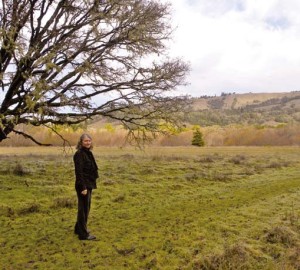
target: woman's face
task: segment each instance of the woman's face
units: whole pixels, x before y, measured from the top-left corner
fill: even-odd
[[[91,147],[92,141],[89,137],[85,136],[82,141],[82,147],[89,149]]]

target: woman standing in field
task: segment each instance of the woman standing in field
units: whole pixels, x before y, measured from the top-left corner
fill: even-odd
[[[75,167],[75,172],[76,178],[75,187],[77,194],[78,202],[78,206],[77,221],[75,225],[75,234],[77,234],[80,240],[93,240],[97,238],[90,234],[87,228],[87,222],[91,204],[91,200],[92,190],[97,188],[96,184],[96,180],[98,177],[98,168],[93,155],[91,151],[92,147],[92,138],[87,134],[82,134],[77,145],[77,150],[73,158]]]

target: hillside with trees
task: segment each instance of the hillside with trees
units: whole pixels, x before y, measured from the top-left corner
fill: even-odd
[[[249,125],[258,125],[275,126],[279,124],[300,123],[300,91],[294,91],[296,92],[284,93],[271,93],[257,94],[253,93],[243,94],[228,94],[222,93],[222,95],[213,97],[203,96],[199,98],[193,98],[193,102],[189,112],[184,115],[184,121],[189,124],[204,126],[210,126],[215,125],[224,126],[232,124]]]
[[[189,146],[193,144],[194,134],[194,130],[199,130],[203,136],[202,138],[205,146],[262,146],[269,145],[280,146],[284,145],[295,146],[300,145],[300,92],[280,93],[272,93],[258,94],[254,93],[240,94],[222,94],[221,96],[193,98],[190,100],[190,104],[189,112],[177,114],[178,120],[182,121],[184,126],[179,130],[174,128],[171,135],[164,134],[163,125],[161,126],[162,134],[156,137],[150,144],[157,146]],[[79,135],[85,132],[91,133],[95,146],[117,146],[122,147],[128,144],[128,131],[118,121],[99,116],[96,116],[80,124],[74,125],[53,126],[52,130],[42,127],[34,127],[30,125],[19,125],[18,130],[25,133],[29,133],[45,144],[58,145],[76,145]],[[35,144],[31,141],[15,134],[14,134],[0,144],[3,146],[30,146]],[[169,131],[172,130],[172,126],[165,126]]]

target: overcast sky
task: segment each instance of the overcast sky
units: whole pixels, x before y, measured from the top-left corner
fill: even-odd
[[[171,49],[171,56],[182,56],[186,61],[190,62],[192,70],[188,79],[190,85],[182,90],[194,96],[209,95],[218,95],[222,92],[234,92],[238,93],[257,92],[286,92],[300,90],[300,0],[172,0],[173,19],[172,20],[173,26],[177,27]]]

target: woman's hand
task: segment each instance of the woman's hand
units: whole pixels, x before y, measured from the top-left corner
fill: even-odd
[[[82,191],[81,194],[83,195],[87,195],[87,189],[86,189]]]

